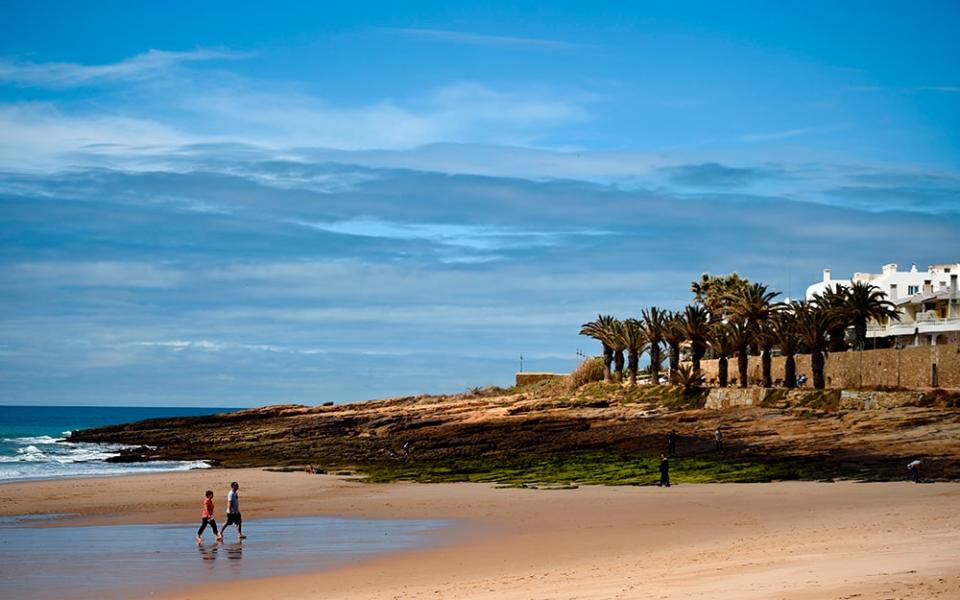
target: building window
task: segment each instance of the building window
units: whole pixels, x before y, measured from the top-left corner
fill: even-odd
[[[914,295],[918,293],[919,293],[919,286],[913,285],[909,285],[907,291],[908,295]]]

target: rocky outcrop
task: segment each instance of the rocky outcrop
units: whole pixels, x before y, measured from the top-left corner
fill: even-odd
[[[551,458],[601,452],[630,456],[658,456],[665,448],[667,432],[678,430],[684,456],[713,457],[713,431],[719,426],[725,431],[726,459],[765,461],[799,460],[815,464],[833,476],[902,478],[906,459],[924,456],[926,476],[960,479],[960,413],[955,396],[906,395],[818,393],[812,390],[716,390],[688,395],[668,386],[630,388],[614,384],[592,383],[573,393],[550,382],[509,390],[482,390],[454,396],[424,396],[330,406],[272,406],[211,416],[161,419],[74,432],[71,441],[123,443],[143,447],[142,459],[210,460],[222,466],[298,465],[313,464],[327,468],[360,467],[407,459],[454,466],[459,460],[504,460]],[[702,409],[704,395],[708,405],[726,410]]]

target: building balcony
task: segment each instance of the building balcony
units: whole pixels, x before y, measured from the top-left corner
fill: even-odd
[[[956,331],[960,331],[960,318],[940,318],[925,314],[920,314],[917,321],[909,322],[893,322],[886,325],[868,325],[867,332],[867,337],[872,338],[894,336],[908,336],[918,334],[944,333]]]

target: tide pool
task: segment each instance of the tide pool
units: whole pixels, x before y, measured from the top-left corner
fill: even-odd
[[[66,526],[43,527],[43,522],[34,517],[26,519],[9,518],[0,524],[0,589],[4,598],[57,599],[121,599],[145,597],[156,591],[199,584],[300,573],[338,567],[380,554],[426,546],[433,538],[429,535],[449,525],[445,520],[387,520],[322,517],[281,518],[254,520],[243,523],[247,540],[236,542],[236,528],[229,528],[223,544],[215,544],[209,528],[205,533],[204,543],[198,546],[194,540],[198,523],[150,525]]]

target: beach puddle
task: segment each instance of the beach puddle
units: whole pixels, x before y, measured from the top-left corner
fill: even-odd
[[[215,544],[209,528],[203,544],[197,545],[194,538],[198,524],[35,527],[36,521],[8,521],[0,524],[0,589],[4,598],[58,599],[68,597],[74,599],[96,598],[100,600],[145,597],[156,591],[198,584],[299,573],[338,567],[380,554],[426,546],[430,540],[429,534],[450,524],[444,520],[379,520],[324,517],[299,517],[253,520],[245,524],[247,539],[237,542],[235,528],[228,529],[223,544]]]

